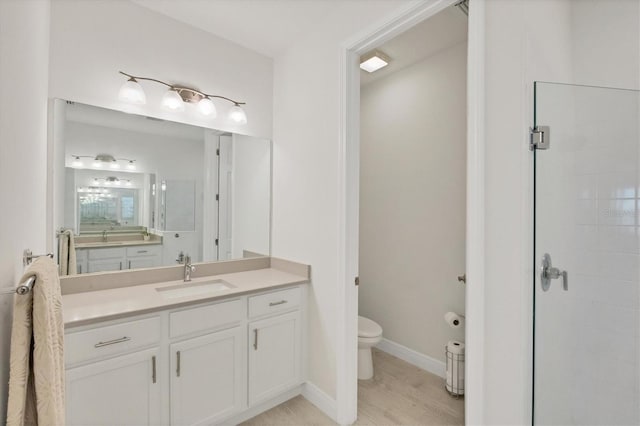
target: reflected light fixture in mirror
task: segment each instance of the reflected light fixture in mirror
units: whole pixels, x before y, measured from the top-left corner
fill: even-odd
[[[121,169],[120,161],[126,162],[126,168],[129,170],[136,170],[135,161],[136,160],[124,158],[116,158],[109,154],[99,154],[95,156],[81,155],[71,154],[72,160],[71,166],[75,168],[84,168],[84,163],[81,158],[89,158],[93,159],[92,166],[94,168],[101,168],[107,163],[111,169]]]
[[[169,84],[160,80],[146,77],[134,76],[121,71],[119,73],[129,78],[120,89],[118,97],[122,101],[135,104],[146,104],[146,98],[144,91],[138,80],[145,81],[151,81],[168,87],[168,91],[163,96],[161,103],[162,106],[172,111],[184,111],[186,104],[196,104],[197,108],[201,115],[211,118],[217,118],[217,111],[215,105],[212,100],[214,98],[225,100],[234,104],[230,109],[228,113],[228,119],[236,124],[247,124],[247,114],[241,106],[246,104],[223,96],[207,94],[196,89]]]

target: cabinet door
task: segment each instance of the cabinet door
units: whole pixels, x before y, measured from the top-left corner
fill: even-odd
[[[191,339],[171,345],[171,425],[197,425],[214,423],[242,410],[246,393],[246,347],[244,343],[245,329],[240,326],[230,329]]]
[[[127,262],[127,268],[130,269],[148,268],[160,266],[159,258],[155,256],[149,257],[141,257],[129,258]]]
[[[106,271],[115,271],[122,270],[125,266],[124,262],[122,258],[118,259],[100,260],[89,260],[87,270],[88,273]]]
[[[300,310],[290,313],[250,323],[249,332],[249,405],[253,405],[277,395],[284,390],[300,383],[301,379],[301,319]]]
[[[67,425],[149,425],[158,424],[160,420],[160,386],[157,382],[158,372],[158,349],[155,348],[98,362],[66,370],[66,415]]]

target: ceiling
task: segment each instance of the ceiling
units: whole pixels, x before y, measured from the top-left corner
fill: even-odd
[[[419,62],[440,51],[454,46],[467,40],[467,17],[456,7],[452,6],[383,44],[377,48],[391,58],[389,65],[373,73],[360,70],[361,87],[395,72]]]
[[[339,3],[361,4],[363,8],[373,0],[171,0],[130,0],[138,5],[233,42],[269,57],[275,57],[291,46],[302,36],[321,29],[325,25],[331,14],[336,13]],[[467,40],[467,17],[457,8],[452,6],[439,13],[378,47],[393,60],[388,66],[374,73],[361,72],[361,85],[365,85],[392,73],[421,61],[439,51],[453,46]]]
[[[243,46],[270,57],[274,57],[292,45],[302,35],[321,27],[323,21],[335,8],[337,0],[163,0],[132,0],[134,3]],[[352,2],[366,3],[371,0],[348,0]]]

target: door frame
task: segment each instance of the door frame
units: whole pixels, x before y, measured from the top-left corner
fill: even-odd
[[[336,302],[338,316],[336,351],[336,417],[339,424],[352,424],[357,418],[357,337],[358,291],[353,279],[358,275],[359,207],[359,163],[360,93],[358,59],[360,55],[378,46],[455,3],[459,0],[426,0],[400,10],[380,23],[343,42],[340,47],[340,124],[339,147],[339,227],[337,280],[339,287]],[[469,1],[467,84],[467,141],[466,272],[467,276],[466,295],[466,380],[465,415],[467,424],[483,424],[484,306],[484,220],[485,215],[484,194],[485,147],[484,118],[485,94],[484,90],[485,0]]]

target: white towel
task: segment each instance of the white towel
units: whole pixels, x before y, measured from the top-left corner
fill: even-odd
[[[59,236],[59,245],[58,249],[59,257],[59,270],[61,276],[70,275],[75,275],[77,272],[76,256],[74,235],[72,230],[64,230]]]
[[[45,256],[36,259],[22,278],[21,283],[33,275],[37,277],[32,291],[24,295],[15,295],[11,342],[9,393],[7,416],[7,426],[40,425],[65,425],[64,341],[64,328],[62,312],[62,299],[57,268],[53,260]]]

